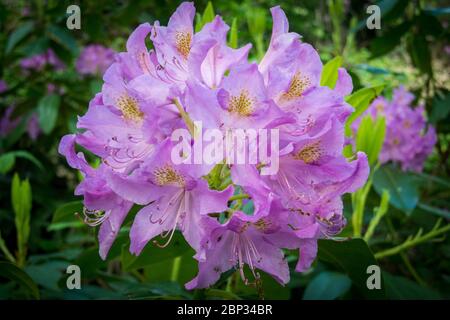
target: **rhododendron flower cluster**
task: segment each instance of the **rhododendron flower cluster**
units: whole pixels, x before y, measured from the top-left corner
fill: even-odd
[[[392,100],[390,101],[383,97],[376,98],[369,107],[367,111],[372,117],[383,116],[386,118],[386,137],[381,151],[379,157],[380,163],[385,163],[391,161],[399,163],[404,171],[410,170],[412,171],[421,172],[425,161],[432,151],[436,142],[437,138],[435,130],[431,125],[427,125],[424,108],[422,105],[413,108],[412,103],[414,99],[414,95],[401,86],[394,90]]]
[[[289,32],[287,18],[280,7],[272,7],[273,29],[269,48],[260,63],[248,61],[250,44],[238,49],[229,48],[226,41],[229,28],[219,15],[195,34],[193,26],[195,11],[193,3],[181,3],[166,26],[145,23],[137,27],[128,40],[126,52],[118,53],[115,61],[105,73],[102,91],[93,98],[86,114],[78,119],[78,133],[64,136],[58,149],[72,167],[81,171],[84,177],[74,193],[84,196],[85,222],[92,226],[100,226],[98,235],[100,256],[105,259],[132,205],[142,206],[132,221],[130,232],[130,252],[138,256],[146,246],[166,247],[178,230],[196,252],[194,257],[199,263],[198,275],[185,286],[189,289],[208,287],[215,283],[223,272],[236,267],[245,283],[255,283],[260,277],[258,269],[268,273],[283,285],[289,281],[289,270],[283,249],[298,250],[299,255],[296,271],[301,272],[309,268],[317,254],[317,239],[334,237],[347,224],[343,214],[342,194],[356,190],[366,182],[369,169],[366,154],[358,153],[351,161],[342,156],[344,141],[344,122],[354,109],[343,100],[352,90],[351,78],[344,69],[340,69],[336,86],[332,89],[320,85],[322,63],[315,49],[302,41],[298,34]],[[198,121],[205,127],[225,132],[234,129],[279,129],[279,169],[275,174],[261,175],[261,168],[268,164],[227,164],[224,157],[218,164],[186,163],[175,164],[172,157],[176,142],[170,137],[175,129],[184,128],[192,132],[191,143],[196,140],[195,125]],[[82,154],[75,151],[76,143],[102,159],[100,166],[92,167]],[[148,38],[153,42],[153,50],[147,50],[145,42]]]
[[[34,55],[30,57],[22,59],[20,63],[21,68],[26,72],[31,70],[38,71],[42,71],[46,66],[50,66],[56,70],[61,70],[65,68],[64,64],[56,55],[52,49],[48,49],[47,51],[41,54]]]
[[[107,48],[99,44],[93,44],[85,47],[80,54],[76,63],[76,69],[80,74],[87,75],[102,75],[107,69],[114,61],[115,51],[109,48]]]

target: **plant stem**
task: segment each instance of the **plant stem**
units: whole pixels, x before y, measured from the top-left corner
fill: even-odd
[[[189,116],[181,105],[177,98],[173,99],[173,102],[177,108],[188,129],[192,137],[194,138],[195,131],[195,127],[193,122],[192,121]]]
[[[176,282],[178,281],[178,279],[182,258],[183,257],[179,256],[175,258],[174,257],[172,268],[171,277],[171,281]]]
[[[382,196],[381,200],[380,205],[377,209],[374,216],[371,220],[369,224],[368,228],[364,236],[364,240],[368,243],[370,239],[379,223],[382,218],[387,212],[388,207],[389,203],[389,198],[390,198],[388,190],[384,190]]]
[[[370,190],[372,183],[371,176],[365,186],[361,189],[352,194],[352,200],[354,211],[352,216],[352,220],[354,237],[361,237],[362,232],[362,228],[364,217],[364,210],[367,196]]]
[[[427,285],[425,282],[419,275],[410,262],[410,261],[406,253],[404,252],[400,252],[400,255],[408,270],[415,280],[422,286],[427,287]]]
[[[439,235],[444,233],[450,230],[450,223],[441,228],[437,228],[438,223],[431,231],[424,235],[414,237],[414,238],[410,237],[403,243],[399,245],[389,249],[376,253],[375,256],[376,259],[380,259],[388,256],[395,255],[407,249],[415,246],[426,241],[434,238]]]
[[[3,253],[7,259],[11,262],[15,264],[16,262],[15,258],[14,257],[8,249],[1,235],[1,231],[0,233],[0,248]]]

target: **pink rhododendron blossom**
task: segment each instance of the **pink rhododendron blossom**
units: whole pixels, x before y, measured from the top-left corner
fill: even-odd
[[[427,124],[425,116],[425,110],[423,106],[417,106],[413,108],[412,103],[415,97],[403,87],[399,87],[394,90],[391,102],[382,96],[374,100],[366,112],[374,118],[378,116],[384,116],[386,119],[386,134],[385,141],[379,156],[380,163],[385,163],[391,161],[399,163],[404,171],[410,170],[412,171],[421,172],[425,161],[431,153],[437,140],[436,132],[433,126]],[[358,122],[352,127],[357,128]]]
[[[343,213],[342,195],[356,190],[364,184],[370,172],[366,155],[359,152],[351,162],[341,155],[344,145],[344,123],[354,109],[343,100],[352,90],[352,81],[345,69],[339,69],[337,83],[334,89],[321,86],[322,63],[316,50],[310,45],[301,41],[298,34],[289,32],[287,19],[280,7],[272,8],[273,31],[269,49],[260,63],[248,61],[249,45],[236,49],[230,48],[226,41],[229,28],[219,15],[195,34],[193,26],[195,9],[192,3],[181,4],[165,26],[145,23],[137,27],[127,41],[126,52],[117,53],[116,59],[104,74],[102,91],[93,98],[86,113],[77,120],[78,133],[62,137],[59,151],[72,167],[82,172],[84,179],[76,189],[76,194],[84,197],[86,223],[99,226],[100,257],[105,258],[124,220],[133,204],[141,206],[133,218],[130,231],[130,252],[136,255],[143,254],[144,247],[156,244],[159,248],[169,245],[177,229],[196,252],[194,257],[199,263],[199,274],[185,286],[190,289],[212,286],[224,271],[236,268],[246,284],[258,282],[261,270],[271,275],[281,284],[289,283],[289,269],[282,249],[299,250],[299,260],[295,269],[301,273],[310,267],[317,255],[317,239],[332,238],[342,230],[346,223]],[[203,151],[215,144],[224,144],[223,134],[235,130],[276,130],[277,145],[258,137],[253,141],[263,145],[271,155],[280,147],[278,171],[267,175],[262,171],[272,163],[261,159],[256,163],[229,163],[229,154],[219,154],[216,164],[198,162],[190,152],[192,147]],[[101,164],[95,168],[86,161],[82,153],[75,153],[76,144],[101,157]],[[199,145],[198,123],[205,129],[215,131],[218,140]],[[182,129],[187,132],[185,140],[174,139],[172,133]],[[152,41],[154,49],[147,49],[146,40]],[[249,277],[244,271],[245,264],[250,270]]]
[[[56,55],[52,49],[48,49],[47,51],[41,54],[34,55],[30,57],[22,59],[20,63],[21,68],[26,72],[33,71],[39,71],[43,70],[46,66],[50,66],[56,70],[61,70],[65,68],[64,64]]]
[[[110,65],[114,62],[115,52],[111,49],[103,46],[99,44],[93,44],[85,47],[81,52],[76,62],[76,68],[79,73],[83,75],[102,75]]]

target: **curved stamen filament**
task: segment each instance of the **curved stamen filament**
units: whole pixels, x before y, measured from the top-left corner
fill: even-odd
[[[83,217],[84,215],[83,222],[92,227],[100,225],[102,223],[109,217],[110,211],[104,212],[106,211],[95,210],[91,210],[84,207],[83,210]]]
[[[178,205],[176,216],[174,220],[173,226],[169,229],[161,233],[160,236],[164,239],[168,237],[167,241],[163,244],[158,243],[158,241],[154,239],[153,243],[160,248],[164,248],[168,246],[172,239],[175,232],[177,228],[180,217],[184,217],[188,208],[188,202],[186,202],[187,195],[184,190],[180,190],[174,197],[172,197],[171,201],[175,201]],[[168,214],[168,208],[170,204],[170,200],[168,205],[164,212],[162,216],[166,215],[163,220],[160,220],[164,217],[159,218],[160,224],[164,223],[167,219],[169,215]],[[172,200],[175,198],[177,200]]]
[[[261,275],[256,271],[256,267],[255,262],[258,263],[262,260],[262,258],[253,242],[247,235],[243,234],[234,234],[231,248],[232,254],[236,260],[241,278],[247,286],[256,284]],[[255,279],[255,282],[250,282],[248,278],[245,275],[244,271],[245,259]]]

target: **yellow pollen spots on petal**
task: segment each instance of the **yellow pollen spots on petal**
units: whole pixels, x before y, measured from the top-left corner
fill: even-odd
[[[321,156],[322,152],[320,148],[320,141],[316,142],[306,146],[293,157],[297,160],[301,160],[307,164],[310,164],[315,162],[319,160]]]
[[[409,120],[405,120],[403,123],[403,127],[407,129],[411,127],[411,122]]]
[[[271,225],[271,222],[266,220],[262,218],[255,222],[254,225],[258,230],[263,231],[267,230]]]
[[[166,186],[164,185],[174,184],[180,186],[184,186],[185,184],[185,180],[183,176],[177,171],[169,165],[168,165],[161,167],[154,170],[154,175],[156,184],[160,186]]]
[[[188,56],[190,51],[191,46],[192,36],[190,32],[177,32],[175,37],[176,43],[176,47],[179,53],[180,53],[186,60]]]
[[[229,106],[228,111],[239,115],[245,117],[250,116],[253,112],[253,106],[254,102],[252,98],[250,96],[248,91],[246,90],[242,90],[240,94],[237,96],[231,96],[229,103]]]
[[[291,82],[288,89],[285,93],[282,94],[281,99],[284,100],[292,100],[301,96],[308,87],[309,87],[311,83],[309,78],[304,76],[302,76],[300,72],[297,72],[292,78]]]
[[[250,223],[251,222],[247,222],[245,223],[244,223],[238,231],[238,233],[242,233],[246,231],[247,231],[248,227],[249,229]]]
[[[394,138],[392,142],[394,145],[399,145],[400,143],[399,139],[395,138]]]
[[[383,112],[384,110],[384,105],[381,103],[380,103],[376,105],[375,108],[378,112]]]
[[[138,103],[136,99],[132,97],[131,97],[127,94],[125,94],[117,98],[117,104],[119,108],[122,112],[124,118],[128,120],[131,120],[136,122],[140,122],[143,118],[144,114],[140,111]]]

